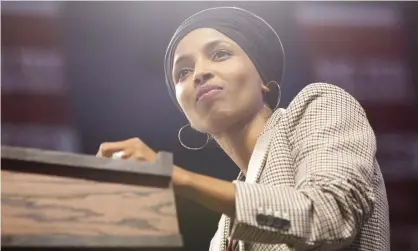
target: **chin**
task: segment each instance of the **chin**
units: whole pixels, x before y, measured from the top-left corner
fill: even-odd
[[[222,133],[227,131],[236,124],[236,122],[240,120],[239,112],[235,111],[231,109],[227,109],[223,107],[220,109],[211,109],[211,111],[207,112],[204,117],[197,119],[196,127],[195,128],[202,132],[207,133],[214,135]]]

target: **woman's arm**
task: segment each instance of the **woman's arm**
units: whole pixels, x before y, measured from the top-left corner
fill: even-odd
[[[173,178],[174,187],[176,194],[183,196],[201,204],[209,209],[221,214],[225,214],[231,217],[235,216],[235,187],[233,183],[211,177],[190,172],[178,167],[174,167]]]

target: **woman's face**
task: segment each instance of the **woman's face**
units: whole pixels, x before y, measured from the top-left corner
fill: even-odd
[[[174,81],[177,99],[192,127],[201,132],[208,133],[214,135],[225,132],[245,123],[250,120],[262,109],[264,104],[262,95],[263,83],[253,63],[240,46],[223,34],[213,29],[207,28],[201,28],[191,32],[181,40],[175,51],[172,75]]]

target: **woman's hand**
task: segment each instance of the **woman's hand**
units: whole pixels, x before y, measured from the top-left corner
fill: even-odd
[[[118,156],[122,159],[132,159],[142,161],[154,162],[157,156],[156,152],[146,145],[143,141],[138,138],[132,138],[123,141],[102,143],[96,155],[98,157],[112,157],[116,153],[122,153]],[[175,188],[180,186],[184,186],[188,181],[191,175],[191,173],[179,167],[175,166],[173,168],[173,173],[172,177]]]
[[[230,216],[233,216],[235,212],[235,188],[232,183],[202,175],[196,174],[174,165],[172,178],[175,192],[180,195],[191,199],[218,213],[224,213]],[[123,159],[133,159],[143,161],[155,162],[157,156],[156,152],[147,146],[143,141],[138,138],[132,138],[127,140],[115,142],[109,142],[101,144],[96,156],[101,157],[112,157],[114,153],[123,152],[120,156]]]
[[[96,156],[101,157],[112,157],[116,153],[120,152],[122,153],[120,157],[123,159],[133,159],[143,161],[155,162],[157,156],[156,152],[147,146],[143,141],[138,138],[132,138],[123,141],[102,143],[96,155]]]

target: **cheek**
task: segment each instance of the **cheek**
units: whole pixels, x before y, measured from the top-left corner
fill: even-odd
[[[189,95],[195,95],[191,92],[194,91],[189,88],[186,88],[185,85],[179,84],[180,85],[176,85],[175,90],[176,98],[186,118],[193,127],[196,128],[196,126],[195,125],[198,117],[194,108],[194,107],[189,100],[190,100],[191,96]]]
[[[232,90],[237,93],[241,93],[246,96],[247,96],[256,91],[260,89],[262,85],[260,78],[256,69],[250,65],[242,62],[232,64],[228,69],[229,80],[231,89]]]
[[[192,109],[190,99],[191,101],[192,89],[191,91],[189,87],[188,89],[186,84],[177,84],[175,88],[175,92],[177,101],[185,114],[190,113]]]
[[[183,110],[184,110],[185,102],[185,91],[184,86],[183,86],[179,84],[175,86],[175,93],[177,101],[180,105]]]

